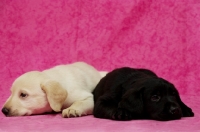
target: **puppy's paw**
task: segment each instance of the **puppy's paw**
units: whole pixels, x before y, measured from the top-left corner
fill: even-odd
[[[132,118],[131,113],[128,111],[124,109],[118,108],[114,114],[112,115],[112,119],[117,120],[131,120]]]
[[[75,117],[79,117],[83,115],[87,115],[86,114],[81,112],[81,111],[75,109],[69,108],[65,109],[62,111],[62,116],[65,118]]]
[[[184,117],[193,117],[194,115],[194,114],[191,108],[187,107],[189,108],[185,108],[182,110],[183,116]]]

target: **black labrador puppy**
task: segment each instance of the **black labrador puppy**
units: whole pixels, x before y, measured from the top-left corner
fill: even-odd
[[[93,92],[94,96],[94,100],[95,104],[93,113],[95,117],[100,118],[104,118],[116,120],[120,120],[143,119],[151,119],[164,121],[178,119],[182,117],[190,117],[195,116],[191,109],[182,102],[180,98],[179,94],[174,85],[167,81],[163,79],[158,77],[156,74],[149,70],[145,69],[136,69],[125,67],[123,68],[116,69],[109,73],[103,78],[100,81]]]

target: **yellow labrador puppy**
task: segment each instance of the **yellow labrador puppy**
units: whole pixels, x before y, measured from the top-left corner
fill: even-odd
[[[85,115],[92,114],[94,105],[92,92],[95,87],[102,77],[106,75],[106,72],[99,72],[93,67],[83,62],[77,62],[72,64],[66,65],[61,65],[45,70],[41,72],[37,71],[33,71],[25,73],[15,80],[11,88],[11,96],[7,100],[2,109],[2,112],[7,116],[20,116],[27,115],[40,114],[53,111],[58,112],[62,111],[62,117],[75,117]]]

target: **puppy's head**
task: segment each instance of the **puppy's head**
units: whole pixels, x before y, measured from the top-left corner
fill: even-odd
[[[59,83],[49,80],[40,72],[35,71],[33,72],[29,72],[24,74],[15,80],[11,88],[11,94],[10,96],[5,103],[2,109],[2,112],[7,116],[19,116],[37,114],[41,114],[47,112],[51,112],[52,110],[56,111],[60,111],[62,107],[62,103],[63,103],[67,96],[67,92],[59,85]]]
[[[131,102],[129,107],[129,111],[131,111],[134,115],[133,116],[140,118],[142,118],[140,117],[152,119],[159,120],[164,120],[162,121],[169,120],[179,119],[182,117],[187,117],[194,116],[194,114],[190,108],[184,104],[181,100],[178,92],[174,86],[174,85],[163,79],[159,78],[147,78],[149,79],[144,79],[139,81],[138,83],[134,83],[134,84],[129,86],[133,87],[132,89],[127,91],[123,98],[127,102]]]

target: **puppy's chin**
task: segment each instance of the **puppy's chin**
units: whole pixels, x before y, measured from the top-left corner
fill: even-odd
[[[46,114],[53,113],[53,111],[49,111],[47,112],[41,112],[33,113],[29,112],[21,114],[17,113],[12,113],[5,116],[7,117],[12,117],[25,116],[39,115]]]
[[[17,109],[14,109],[10,110],[10,111],[6,116],[6,117],[10,117],[23,116],[37,115],[38,114],[51,113],[53,111],[50,106],[47,106],[43,108],[33,109],[34,110],[28,109],[22,109],[24,110],[20,109],[21,110]]]
[[[159,121],[163,121],[176,120],[181,119],[182,115],[181,111],[179,114],[176,114],[174,115],[162,113],[153,115],[152,117],[151,115],[151,119],[158,120]]]
[[[35,109],[28,111],[26,115],[38,115],[46,113],[49,113],[53,111],[50,106],[45,106],[47,107]]]
[[[31,115],[31,113],[26,112],[28,113],[18,113],[18,110],[13,110],[15,111],[11,112],[7,115],[5,116],[8,117],[13,117],[22,116]]]

